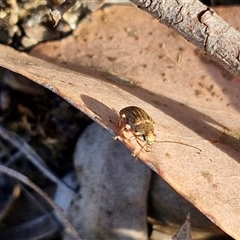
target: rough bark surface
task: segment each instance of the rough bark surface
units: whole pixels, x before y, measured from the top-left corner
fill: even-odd
[[[141,9],[147,12],[157,19],[162,23],[175,30],[185,38],[201,49],[213,59],[221,64],[225,68],[237,75],[240,76],[240,33],[219,17],[217,13],[212,9],[206,6],[197,0],[190,1],[186,0],[171,0],[167,1],[157,0],[130,0]]]

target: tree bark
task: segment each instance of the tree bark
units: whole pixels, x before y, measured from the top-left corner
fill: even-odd
[[[240,77],[240,33],[219,17],[214,10],[206,6],[197,0],[129,0],[143,10],[147,12],[162,23],[175,30],[187,40],[201,49],[214,60],[221,64],[225,68],[236,75]]]

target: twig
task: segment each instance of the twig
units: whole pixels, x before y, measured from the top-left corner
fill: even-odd
[[[62,18],[63,14],[69,10],[76,2],[76,0],[65,0],[61,5],[54,10],[50,12],[50,15],[54,23],[54,28]]]
[[[13,160],[18,158],[22,155],[24,156],[48,178],[57,185],[60,190],[61,191],[65,194],[68,194],[72,199],[75,195],[75,192],[68,186],[60,180],[48,169],[46,165],[38,154],[26,143],[23,139],[13,132],[6,129],[0,125],[0,134],[1,138],[10,143],[14,146],[19,150],[17,153],[15,153],[14,157],[11,157]]]
[[[44,192],[36,185],[32,182],[25,176],[24,175],[19,173],[16,171],[6,167],[2,165],[0,165],[0,172],[4,173],[22,182],[33,189],[34,190],[48,202],[61,218],[65,226],[76,240],[81,240],[81,239],[75,229],[69,221],[59,206]]]
[[[141,9],[147,12],[157,19],[162,23],[175,30],[182,36],[202,50],[214,60],[220,63],[225,68],[240,77],[240,33],[220,18],[214,10],[204,5],[199,0],[169,0],[165,1],[161,0],[129,0]]]

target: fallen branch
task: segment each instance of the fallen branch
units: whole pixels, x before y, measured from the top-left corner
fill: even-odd
[[[219,17],[214,10],[206,6],[197,0],[170,0],[166,1],[160,0],[129,0],[143,10],[147,12],[162,23],[175,30],[186,39],[201,49],[214,60],[221,64],[225,68],[236,75],[240,77],[240,33]]]

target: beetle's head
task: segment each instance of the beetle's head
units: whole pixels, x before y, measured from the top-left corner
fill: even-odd
[[[155,134],[151,131],[149,131],[147,135],[144,136],[144,140],[146,141],[148,145],[152,145],[156,140],[156,134]]]

